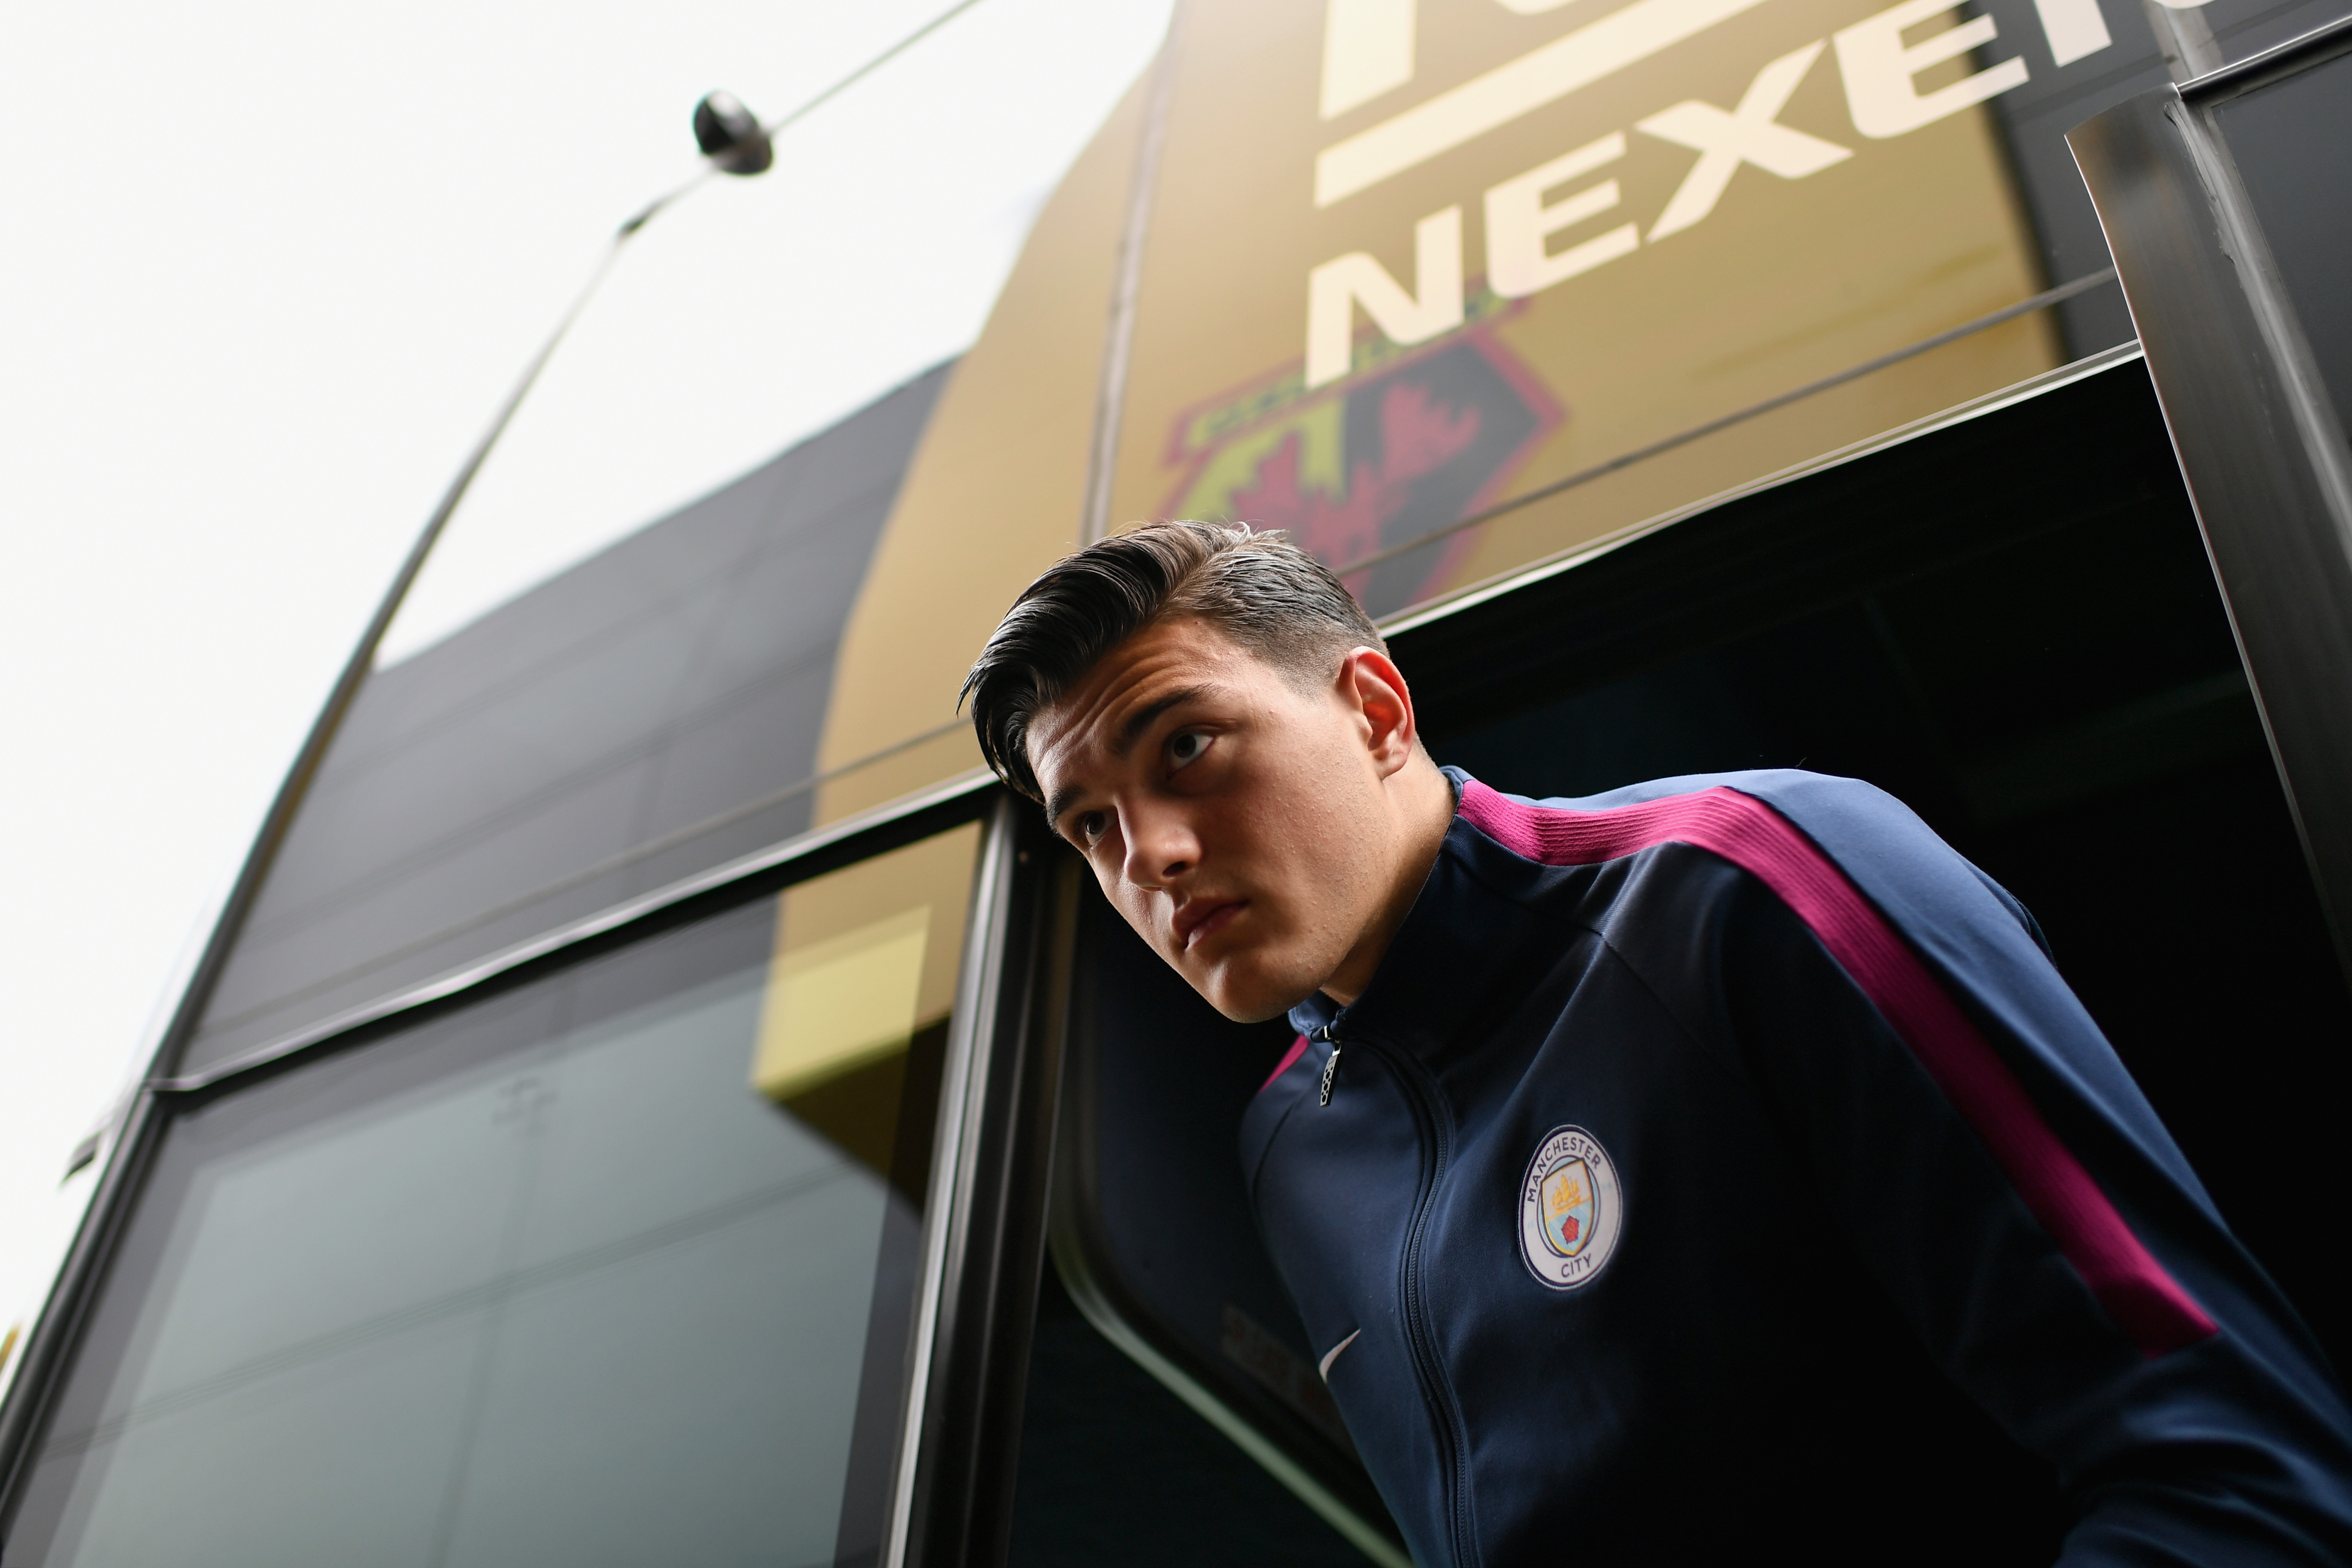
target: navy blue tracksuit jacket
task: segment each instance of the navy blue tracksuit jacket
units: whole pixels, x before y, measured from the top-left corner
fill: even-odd
[[[1459,808],[1428,881],[1365,994],[1343,1010],[1318,994],[1291,1014],[1305,1038],[1245,1114],[1242,1152],[1255,1213],[1358,1447],[1423,1568],[1741,1561],[2263,1564],[2352,1561],[2352,1420],[2320,1351],[2216,1210],[2097,1028],[2053,969],[2025,911],[1892,797],[1861,783],[1786,771],[1667,780],[1580,801],[1528,802],[1452,771]]]

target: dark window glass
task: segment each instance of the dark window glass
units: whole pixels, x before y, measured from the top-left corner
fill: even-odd
[[[534,984],[436,1022],[226,1093],[174,1118],[43,1445],[8,1552],[13,1564],[582,1564],[872,1563],[900,1428],[910,1310],[940,1078],[978,828],[969,825]]]
[[[2352,56],[2342,55],[2219,105],[2215,114],[2254,206],[2259,224],[2341,424],[2352,429],[2352,300],[2344,286],[2345,259],[2352,251]]]
[[[1302,1568],[1364,1568],[1368,1559],[1219,1432],[1089,1325],[1049,1267],[1041,1292],[1025,1406],[1010,1563],[1015,1568],[1195,1568],[1202,1564],[1279,1563]]]
[[[2060,62],[2053,55],[2053,33],[2035,0],[1972,0],[1969,9],[1996,22],[1997,38],[1982,58],[2022,59],[2030,79],[1990,100],[1985,108],[2003,136],[2023,206],[2031,216],[2050,285],[2095,274],[2112,264],[2105,240],[2064,136],[2067,131],[2113,105],[2167,84],[2192,68],[2200,73],[2252,55],[2335,21],[2347,13],[2345,0],[2210,0],[2176,9],[2157,0],[2099,4],[2089,10],[2105,42]],[[2136,333],[2120,289],[2096,288],[2058,307],[2069,358],[2131,341]],[[2096,41],[2077,36],[2077,49]]]

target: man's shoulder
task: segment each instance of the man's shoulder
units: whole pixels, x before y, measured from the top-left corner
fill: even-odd
[[[1463,816],[1498,847],[1522,858],[1555,865],[1610,861],[1670,842],[1726,846],[1725,816],[1793,826],[1805,852],[1828,862],[1912,940],[1940,947],[1934,933],[1945,933],[1973,948],[1992,931],[2004,946],[2021,937],[2038,949],[2041,936],[2023,907],[1948,844],[1903,801],[1866,781],[1792,768],[1669,776],[1579,797],[1532,797],[1503,794],[1461,773]],[[1729,858],[1751,871],[1759,868],[1752,854],[1734,851]]]
[[[1525,796],[1501,792],[1454,768],[1463,816],[1485,836],[1526,858],[1558,864],[1592,863],[1683,837],[1696,822],[1720,813],[1727,795],[1739,797],[1735,811],[1758,802],[1797,828],[1853,876],[1865,865],[1894,859],[1958,860],[1929,826],[1897,798],[1866,781],[1793,769],[1752,770],[1664,777],[1584,796]]]
[[[1895,814],[1924,831],[1925,825],[1894,796],[1866,781],[1803,770],[1781,768],[1675,775],[1633,784],[1583,797],[1507,797],[1546,811],[1598,812],[1706,794],[1716,789],[1729,789],[1767,802],[1790,816],[1832,813]]]

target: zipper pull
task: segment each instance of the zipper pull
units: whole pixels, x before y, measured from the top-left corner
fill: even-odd
[[[1319,1105],[1327,1108],[1331,1100],[1340,1054],[1340,1044],[1330,1025],[1325,1025],[1316,1031],[1316,1038],[1331,1046],[1332,1049],[1321,1076]]]

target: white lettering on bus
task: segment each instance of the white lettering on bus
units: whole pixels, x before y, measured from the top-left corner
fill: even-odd
[[[1319,114],[1327,121],[1409,81],[1414,73],[1417,0],[1328,0],[1322,63]]]
[[[1698,151],[1702,153],[1647,235],[1650,242],[1696,225],[1712,211],[1743,162],[1788,180],[1815,174],[1852,156],[1852,150],[1776,122],[1776,118],[1826,45],[1818,41],[1769,63],[1759,72],[1731,113],[1699,100],[1687,100],[1636,122],[1644,133]]]
[[[1960,0],[1907,0],[1832,35],[1853,125],[1866,138],[1887,139],[1915,131],[2024,83],[2029,74],[2024,59],[2013,58],[1924,95],[1917,91],[1915,77],[1932,66],[1988,44],[1998,35],[1992,17],[1981,16],[1937,34],[1914,46],[1904,46],[1901,34],[1907,28],[1956,9]]]
[[[1454,205],[1423,219],[1416,225],[1416,290],[1409,294],[1370,253],[1353,252],[1318,266],[1310,273],[1307,384],[1311,389],[1345,376],[1352,364],[1353,308],[1360,303],[1377,329],[1402,345],[1419,342],[1462,325],[1465,318],[1461,206]]]
[[[1511,299],[1528,295],[1633,251],[1640,244],[1638,226],[1629,222],[1553,255],[1546,249],[1551,234],[1619,205],[1622,194],[1613,178],[1584,188],[1549,206],[1542,198],[1551,188],[1624,156],[1627,143],[1623,132],[1613,132],[1484,193],[1488,283],[1496,294]]]
[[[1329,148],[1318,156],[1316,205],[1328,205],[1741,11],[1760,0],[1637,0],[1614,14]],[[1693,226],[1712,212],[1738,169],[1746,163],[1793,181],[1847,160],[1853,151],[1777,121],[1825,46],[1818,40],[1766,64],[1731,110],[1689,99],[1635,122],[1641,132],[1701,153],[1650,229],[1650,242]],[[2026,62],[2014,57],[1923,94],[1917,75],[1996,38],[1993,18],[1977,16],[1906,47],[1904,31],[1958,9],[1961,0],[1907,0],[1832,35],[1853,128],[1865,137],[1885,141],[1926,127],[2027,82]],[[1356,306],[1394,343],[1416,344],[1460,326],[1465,318],[1461,210],[1457,205],[1416,224],[1414,288],[1409,292],[1369,252],[1356,251],[1315,267],[1309,276],[1306,384],[1313,389],[1345,377],[1352,367]],[[1643,241],[1630,222],[1553,253],[1549,237],[1622,205],[1620,183],[1605,179],[1546,205],[1552,189],[1626,154],[1622,132],[1607,134],[1486,191],[1487,284],[1499,297],[1523,298],[1633,252]],[[2109,46],[2098,0],[2035,0],[2060,64]],[[1377,6],[1391,0],[1331,0],[1330,26],[1339,27],[1344,5]],[[1384,14],[1392,36],[1402,14],[1410,54],[1411,5]],[[1327,108],[1334,57],[1327,37]]]
[[[1617,72],[1761,4],[1763,0],[1633,0],[1631,4],[1321,151],[1316,161],[1314,201],[1318,208],[1330,205]]]

